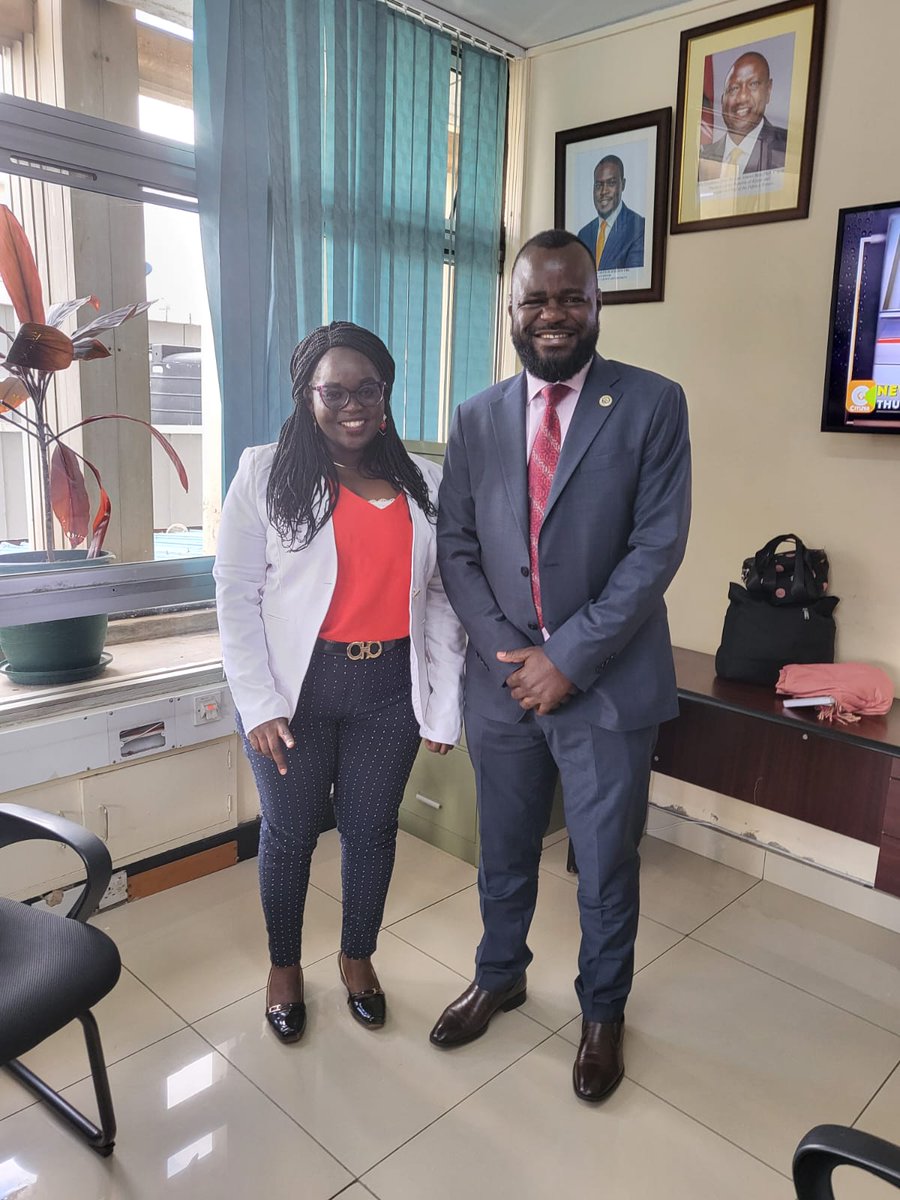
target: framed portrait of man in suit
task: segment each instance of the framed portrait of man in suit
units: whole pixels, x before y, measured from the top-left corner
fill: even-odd
[[[681,41],[671,222],[672,233],[801,218],[808,216],[824,36],[825,0],[785,0],[778,4],[682,32]]]
[[[555,226],[576,233],[595,256],[598,282],[605,304],[663,300],[671,109],[667,108],[562,131],[556,133],[555,176]]]

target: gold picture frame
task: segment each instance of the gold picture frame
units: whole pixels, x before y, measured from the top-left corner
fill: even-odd
[[[823,52],[826,0],[786,0],[777,4],[682,32],[681,36],[670,230],[676,233],[803,218],[808,216]]]

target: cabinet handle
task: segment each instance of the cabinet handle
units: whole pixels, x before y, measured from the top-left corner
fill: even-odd
[[[760,786],[763,782],[763,777],[758,777],[755,782],[753,792],[752,803],[757,803],[757,799]]]
[[[421,794],[417,793],[416,795],[416,799],[425,805],[436,810],[440,810],[442,807],[441,803]]]
[[[101,835],[102,840],[106,843],[109,839],[109,812],[107,806],[103,805],[100,805],[98,810],[104,820],[104,831]]]

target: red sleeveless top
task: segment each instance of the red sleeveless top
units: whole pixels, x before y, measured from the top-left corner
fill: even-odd
[[[338,573],[332,600],[318,636],[326,640],[344,642],[400,639],[409,636],[412,540],[412,524],[406,495],[401,492],[387,507],[380,507],[341,486],[332,519],[338,557]]]

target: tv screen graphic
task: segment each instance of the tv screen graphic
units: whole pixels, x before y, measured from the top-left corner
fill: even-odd
[[[844,209],[839,213],[836,257],[822,427],[825,431],[900,433],[900,201],[874,206]]]

